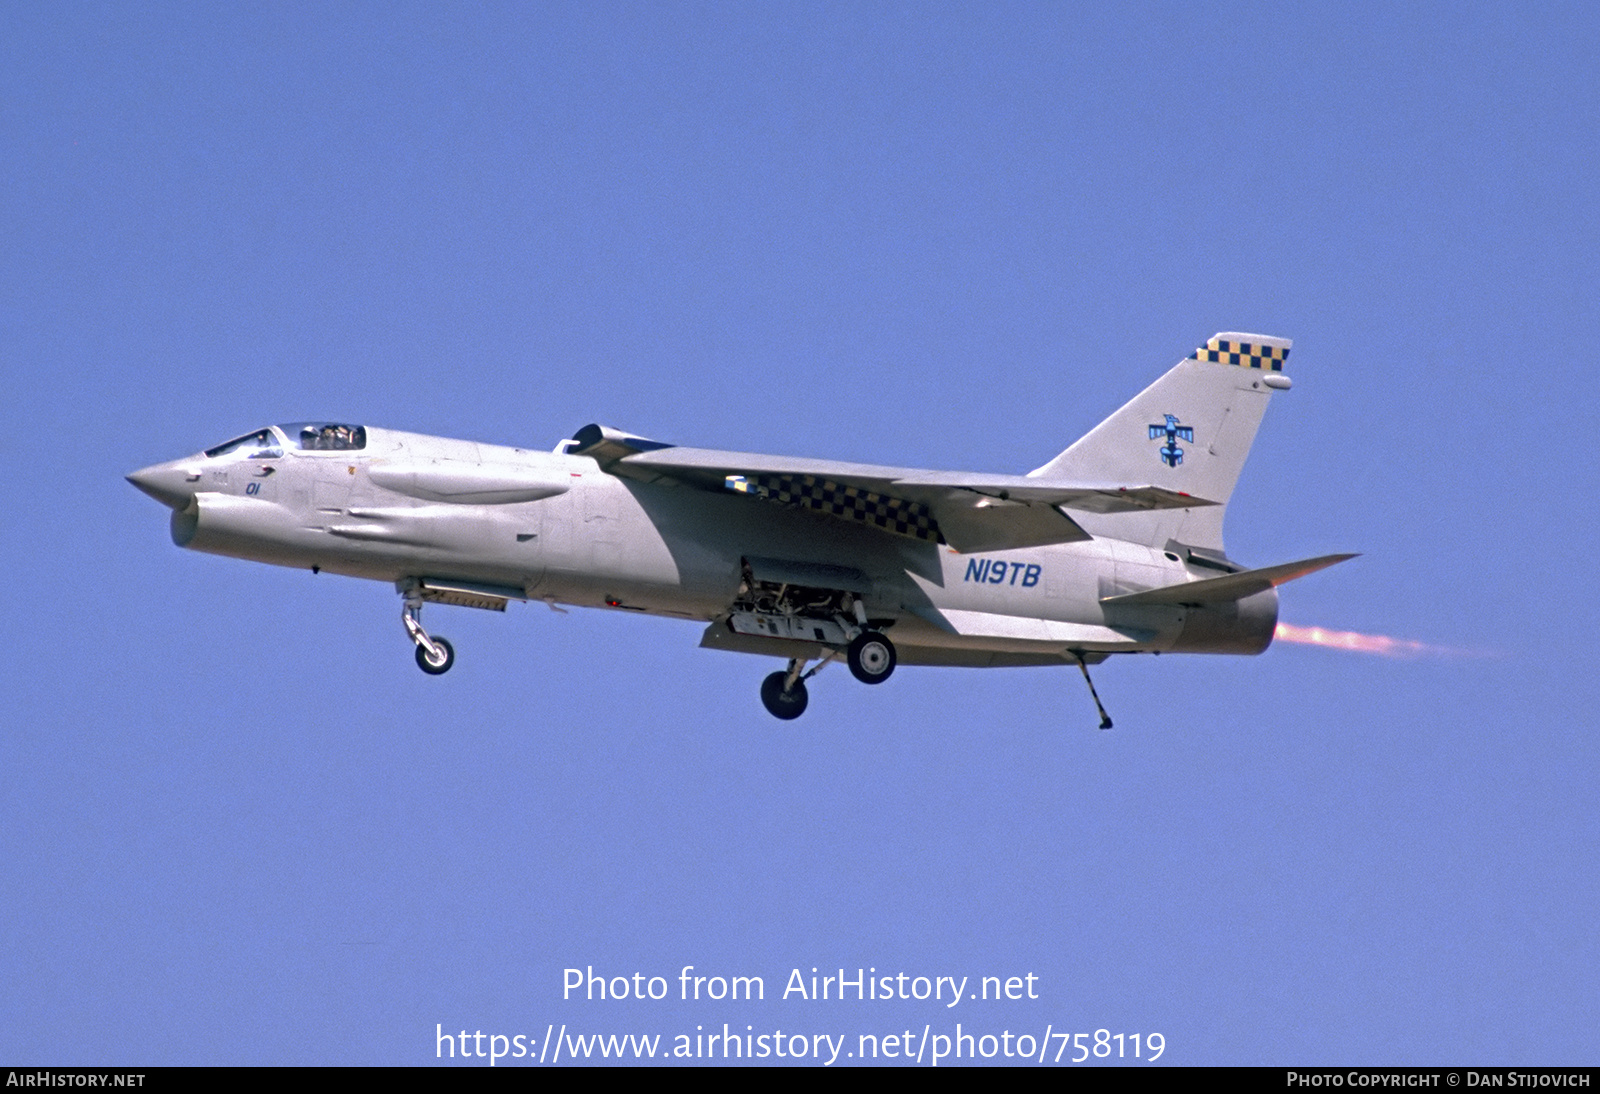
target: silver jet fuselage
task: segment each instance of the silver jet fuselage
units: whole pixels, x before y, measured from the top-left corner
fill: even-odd
[[[1226,508],[1272,393],[1289,390],[1287,338],[1219,333],[1048,464],[1024,475],[936,471],[675,446],[592,424],[549,453],[325,421],[267,427],[198,454],[135,472],[129,481],[172,508],[173,541],[195,550],[394,583],[404,599],[403,621],[424,672],[443,674],[455,660],[449,640],[429,635],[419,620],[425,602],[502,610],[514,599],[688,618],[705,624],[701,646],[787,659],[762,685],[762,701],[777,718],[795,718],[806,706],[805,681],[830,660],[843,659],[859,681],[882,684],[898,663],[975,666],[1076,665],[1083,673],[1112,653],[1161,652],[1259,653],[1272,642],[1277,616],[1277,586],[1351,557],[1338,554],[1251,570],[1230,561],[1221,542]]]
[[[715,623],[728,617],[752,559],[793,566],[796,585],[808,583],[808,573],[851,572],[869,617],[891,621],[902,664],[1062,664],[1065,648],[1088,652],[1175,651],[1257,653],[1271,641],[1277,608],[1274,589],[1223,606],[1106,606],[1108,593],[1151,589],[1217,573],[1182,561],[1176,553],[1109,538],[1029,548],[963,554],[946,545],[888,535],[808,510],[764,505],[742,497],[624,479],[605,472],[594,457],[490,445],[368,427],[360,450],[307,450],[296,444],[290,428],[272,427],[273,445],[242,446],[213,456],[203,453],[136,472],[129,480],[172,507],[172,538],[181,547],[239,558],[392,582],[431,577],[516,591],[524,599],[643,612]],[[790,657],[793,640],[729,633],[717,645]],[[949,615],[973,626],[940,626]]]

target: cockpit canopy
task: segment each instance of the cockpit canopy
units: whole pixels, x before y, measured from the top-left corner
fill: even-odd
[[[303,450],[332,451],[359,450],[366,448],[367,436],[364,426],[327,422],[309,422],[284,425],[279,427],[290,440]]]
[[[281,442],[276,434],[268,427],[232,440],[213,448],[205,450],[205,456],[212,458],[230,456],[254,459],[277,458],[283,455]]]
[[[251,459],[281,458],[284,453],[284,438],[289,446],[308,451],[345,451],[365,449],[368,435],[364,426],[328,422],[303,422],[264,428],[204,451],[207,457],[216,458],[227,456]]]

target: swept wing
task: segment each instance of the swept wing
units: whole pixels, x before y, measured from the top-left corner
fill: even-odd
[[[733,491],[779,504],[810,509],[876,526],[894,534],[947,543],[963,553],[1070,543],[1091,538],[1063,509],[1106,514],[1204,506],[1216,503],[1158,486],[1066,482],[1037,477],[947,472],[671,446],[598,425],[580,429],[574,453],[594,456],[609,473],[643,482],[666,481],[712,491]]]

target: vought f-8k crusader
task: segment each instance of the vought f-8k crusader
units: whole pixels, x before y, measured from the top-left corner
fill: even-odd
[[[1083,673],[1112,654],[1175,652],[1255,654],[1274,639],[1279,585],[1353,556],[1333,555],[1259,568],[1240,566],[1225,553],[1222,532],[1227,504],[1270,398],[1291,386],[1284,369],[1291,342],[1258,334],[1218,333],[1074,445],[1026,475],[927,470],[685,447],[591,423],[549,451],[439,438],[340,421],[266,426],[215,447],[128,475],[133,485],[170,507],[173,540],[195,550],[391,583],[402,598],[402,619],[423,672],[444,674],[456,659],[449,641],[424,629],[421,610],[430,602],[502,611],[512,599],[636,612],[700,621],[703,647],[775,657],[785,664],[761,683],[761,700],[776,718],[796,718],[807,708],[807,682],[827,663],[841,659],[862,684],[884,684],[900,666],[1069,666]]]

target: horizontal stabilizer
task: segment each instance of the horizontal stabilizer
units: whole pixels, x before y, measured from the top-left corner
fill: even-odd
[[[1245,598],[1352,558],[1356,554],[1337,554],[1230,574],[1225,576],[1166,586],[1139,592],[1102,598],[1101,603],[1106,605],[1197,604],[1229,602]]]

